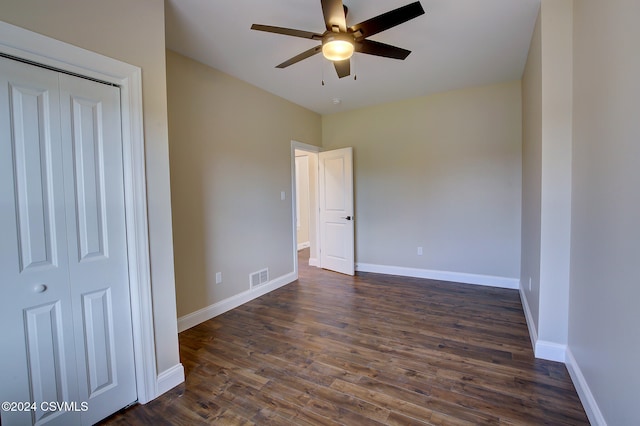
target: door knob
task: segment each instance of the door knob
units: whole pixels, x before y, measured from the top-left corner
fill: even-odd
[[[35,285],[33,290],[34,290],[35,293],[42,293],[46,291],[47,290],[47,286],[43,284],[37,284],[39,285]]]

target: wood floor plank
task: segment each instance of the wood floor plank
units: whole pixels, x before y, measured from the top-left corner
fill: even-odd
[[[472,425],[485,424],[524,425],[528,424],[587,425],[588,421],[564,364],[534,358],[518,291],[366,273],[351,277],[305,266],[307,250],[301,252],[299,280],[179,334],[181,362],[185,368],[186,382],[144,406],[136,405],[103,421],[105,425],[145,424],[160,425],[363,425]]]

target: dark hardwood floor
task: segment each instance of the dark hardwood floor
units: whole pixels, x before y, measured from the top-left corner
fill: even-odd
[[[146,405],[137,405],[106,420],[103,424],[116,425],[144,424],[169,425],[231,424],[236,425],[424,425],[533,424],[572,425],[589,424],[564,364],[534,359],[518,291],[365,273],[350,277],[306,266],[304,250],[300,255],[300,280],[184,332],[179,335],[181,360],[186,370],[186,382]]]

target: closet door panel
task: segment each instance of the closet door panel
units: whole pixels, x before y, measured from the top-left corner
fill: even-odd
[[[108,255],[105,236],[106,218],[107,214],[105,202],[104,139],[103,104],[98,101],[73,96],[70,103],[72,132],[74,180],[75,202],[77,225],[77,245],[79,262],[94,260],[100,257],[104,258]]]
[[[2,276],[0,283],[0,324],[3,340],[0,350],[0,400],[32,404],[30,410],[2,412],[2,424],[77,424],[80,419],[78,413],[51,410],[43,404],[78,400],[73,320],[69,287],[69,270],[67,250],[62,152],[60,129],[60,111],[57,73],[0,57],[0,236],[0,269]]]
[[[60,75],[61,116],[67,205],[74,208],[67,208],[69,266],[72,302],[76,324],[76,357],[78,361],[78,375],[80,398],[89,403],[90,411],[83,414],[83,423],[93,423],[137,400],[134,364],[126,238],[120,112],[120,92],[118,88],[66,75]]]
[[[57,148],[53,144],[50,126],[51,116],[49,90],[9,83],[9,95],[10,127],[12,131],[12,143],[15,189],[15,196],[20,263],[20,269],[48,266],[57,266],[55,239],[55,214],[53,205],[55,194],[50,193],[54,182],[52,158],[52,149]]]

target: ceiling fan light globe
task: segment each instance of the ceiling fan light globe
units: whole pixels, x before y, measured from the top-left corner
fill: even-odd
[[[329,60],[334,61],[340,61],[348,59],[354,54],[354,44],[352,38],[343,34],[327,34],[323,40],[322,49],[323,56]]]

